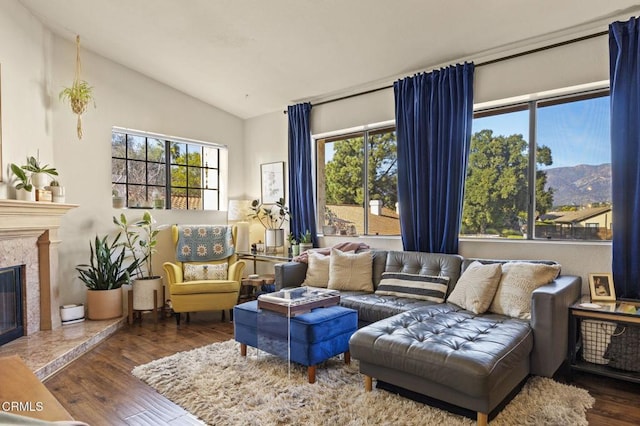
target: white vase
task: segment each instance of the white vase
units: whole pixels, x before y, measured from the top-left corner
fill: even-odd
[[[265,234],[265,249],[267,253],[272,253],[276,252],[278,248],[284,246],[284,229],[266,229]]]
[[[17,200],[26,201],[35,201],[35,192],[33,191],[26,191],[26,190],[22,188],[20,189],[16,189],[16,198]]]
[[[133,309],[143,311],[154,310],[153,290],[157,290],[157,307],[161,309],[163,302],[163,283],[161,277],[150,277],[152,278],[135,279],[132,284],[133,288]]]
[[[49,183],[49,177],[50,176],[45,173],[36,173],[32,174],[31,179],[33,186],[37,189],[44,189]]]

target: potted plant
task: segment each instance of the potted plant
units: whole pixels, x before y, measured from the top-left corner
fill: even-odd
[[[250,208],[251,212],[248,216],[253,219],[257,219],[265,228],[265,248],[266,252],[275,252],[277,248],[284,245],[284,231],[283,226],[289,219],[290,212],[284,203],[284,198],[280,198],[275,204],[266,206],[256,199],[252,201]]]
[[[157,237],[160,230],[154,227],[154,219],[149,212],[145,211],[141,219],[135,222],[130,223],[123,212],[118,219],[114,216],[113,221],[124,236],[121,246],[126,250],[136,266],[134,273],[135,277],[132,283],[133,289],[133,309],[140,311],[155,310],[163,305],[163,286],[162,277],[153,273],[152,264],[153,254],[157,253]],[[154,305],[154,290],[157,290],[156,297]]]
[[[48,182],[49,177],[58,176],[56,168],[51,167],[47,164],[41,166],[39,159],[39,155],[36,157],[31,156],[27,158],[27,164],[20,167],[24,170],[31,173],[31,177],[33,185],[37,189],[44,189]]]
[[[78,265],[75,269],[80,273],[79,277],[85,284],[87,288],[87,318],[94,320],[100,320],[121,317],[123,313],[122,292],[121,287],[130,282],[131,276],[137,267],[137,263],[135,260],[125,265],[125,251],[119,241],[122,234],[118,234],[111,243],[106,235],[100,239],[97,235],[92,246],[90,241],[90,263]]]
[[[112,188],[112,207],[115,208],[121,209],[125,207],[125,198],[121,196],[119,190],[114,188],[113,190]]]
[[[81,63],[80,62],[80,36],[76,36],[76,69],[74,81],[70,87],[66,87],[60,92],[59,97],[60,100],[69,102],[73,113],[77,115],[77,133],[78,139],[82,139],[83,133],[81,116],[86,110],[89,103],[93,101],[93,88],[85,81],[80,78]]]
[[[17,165],[12,163],[10,167],[13,173],[19,181],[17,185],[15,186],[16,190],[16,197],[18,200],[29,201],[35,201],[35,196],[33,190],[33,186],[31,183],[30,178],[26,173],[21,167]]]
[[[54,179],[54,181],[53,179],[47,188],[47,189],[51,191],[53,199],[53,202],[62,203],[66,202],[65,201],[65,187],[61,186],[59,181]]]
[[[290,247],[290,256],[298,256],[300,253],[300,247],[298,242],[295,236],[291,231],[288,235],[288,240]]]
[[[307,229],[300,239],[300,252],[304,252],[305,251],[313,248],[312,236],[310,231]]]

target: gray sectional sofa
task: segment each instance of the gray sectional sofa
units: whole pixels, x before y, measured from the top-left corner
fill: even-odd
[[[489,418],[529,375],[552,376],[567,357],[568,308],[581,294],[581,278],[576,276],[558,275],[553,281],[534,290],[531,296],[531,314],[528,320],[490,312],[476,314],[448,302],[439,303],[394,295],[381,295],[375,293],[385,272],[396,272],[426,276],[449,277],[447,296],[451,293],[464,271],[475,261],[485,264],[516,262],[504,260],[466,259],[456,255],[415,252],[372,250],[372,277],[374,292],[341,292],[341,305],[357,310],[359,317],[359,329],[350,340],[351,357],[359,360],[360,370],[365,376],[365,387],[371,391],[372,378],[477,413],[478,424],[486,424]],[[276,289],[301,286],[305,279],[308,265],[304,263],[289,262],[276,265]],[[555,262],[534,260],[521,262],[552,264]]]

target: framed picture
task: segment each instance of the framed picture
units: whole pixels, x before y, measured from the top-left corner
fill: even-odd
[[[275,162],[269,163],[261,164],[261,195],[263,204],[274,204],[281,198],[285,198],[284,181],[284,162]]]
[[[615,291],[612,274],[610,273],[589,273],[589,283],[591,299],[593,301],[607,301],[612,302],[616,300]]]

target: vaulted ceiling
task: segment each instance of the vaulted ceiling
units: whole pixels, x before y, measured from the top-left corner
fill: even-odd
[[[606,30],[606,23],[640,12],[640,4],[630,0],[483,0],[186,0],[18,0],[55,33],[71,41],[79,34],[82,40],[82,47],[240,117],[247,118],[274,111],[296,102],[320,100],[381,84],[387,84],[400,77],[462,59],[491,55],[516,49],[534,43],[596,28]]]

